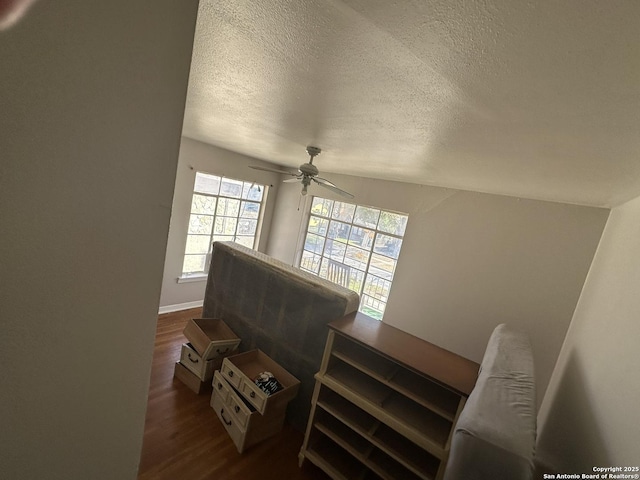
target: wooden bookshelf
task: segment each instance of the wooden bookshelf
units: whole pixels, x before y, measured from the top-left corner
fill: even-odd
[[[306,458],[335,479],[360,478],[438,480],[442,478],[448,455],[451,435],[459,414],[475,383],[479,365],[381,322],[359,313],[350,315],[331,324],[321,368],[317,375],[310,416],[300,456],[300,466]]]

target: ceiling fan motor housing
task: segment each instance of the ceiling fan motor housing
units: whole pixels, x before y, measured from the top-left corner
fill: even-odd
[[[303,175],[308,176],[314,176],[318,175],[319,171],[318,171],[317,167],[310,163],[306,163],[301,165],[300,164],[299,170]]]

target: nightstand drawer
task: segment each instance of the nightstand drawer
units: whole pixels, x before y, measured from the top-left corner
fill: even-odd
[[[212,385],[213,385],[214,394],[218,394],[221,398],[224,404],[226,403],[230,392],[232,389],[230,385],[225,381],[220,372],[216,370],[214,373],[214,377]]]
[[[223,396],[225,387],[219,388],[214,382],[214,389],[210,404],[240,453],[247,448],[280,432],[284,423],[286,407],[279,411],[273,411],[273,415],[263,416],[256,411],[251,410],[228,384],[226,388],[230,388],[225,401]],[[239,406],[239,411],[235,413],[235,406]],[[225,382],[223,378],[219,378],[219,382]]]
[[[235,334],[222,320],[206,318],[190,319],[183,332],[194,348],[205,360],[226,356],[232,353],[238,346],[241,340]]]
[[[181,363],[203,381],[209,381],[213,376],[213,372],[215,367],[216,359],[208,360],[204,360],[197,352],[190,343],[187,343],[182,345],[180,360]]]
[[[249,405],[231,388],[228,396],[225,402],[229,409],[235,416],[238,422],[242,428],[246,428],[253,413],[257,413],[255,409]]]
[[[272,410],[279,411],[286,407],[287,403],[296,396],[300,383],[295,377],[260,350],[254,350],[224,358],[222,365],[223,376],[242,394],[245,399],[255,407],[258,412],[265,414]],[[270,372],[283,388],[270,395],[258,387],[254,382],[263,372]]]
[[[174,377],[181,381],[183,383],[195,393],[199,394],[205,391],[208,387],[208,383],[201,380],[197,375],[192,372],[185,366],[181,362],[176,362],[174,370]]]
[[[227,412],[232,412],[236,418],[237,422],[242,428],[246,428],[248,424],[252,414],[260,415],[253,406],[238,393],[228,381],[224,379],[220,371],[215,371],[213,385],[214,392],[217,392],[225,406]]]
[[[245,398],[247,398],[256,409],[256,410],[264,412],[266,403],[268,398],[267,394],[258,387],[255,383],[251,382],[244,378],[243,378],[240,384],[239,390]]]
[[[223,360],[221,371],[222,375],[234,388],[239,389],[242,378],[242,374],[240,370],[235,367],[232,363]]]
[[[222,398],[219,391],[214,388],[211,400],[211,406],[220,420],[223,424],[228,434],[240,453],[243,451],[246,437],[246,429],[241,428],[239,423],[235,416],[230,410],[228,406]]]

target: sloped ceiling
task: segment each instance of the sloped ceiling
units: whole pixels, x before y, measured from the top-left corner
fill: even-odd
[[[324,150],[315,163],[323,173],[337,173],[596,206],[613,206],[640,195],[640,0],[566,0],[559,2],[408,0],[283,1],[201,0],[184,124],[185,136],[293,169],[307,160],[305,145],[316,145]]]

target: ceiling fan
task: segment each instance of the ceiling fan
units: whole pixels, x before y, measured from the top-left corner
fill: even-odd
[[[349,198],[354,198],[354,195],[339,188],[331,182],[323,178],[316,176],[320,173],[317,168],[313,163],[314,157],[321,153],[321,149],[313,146],[307,146],[306,150],[310,157],[309,162],[301,164],[296,172],[274,169],[257,166],[250,166],[250,168],[276,173],[290,175],[296,178],[285,180],[283,181],[287,183],[294,182],[301,182],[303,186],[301,194],[306,196],[308,187],[313,182],[342,196]]]

